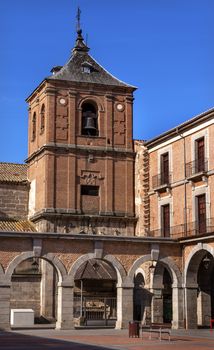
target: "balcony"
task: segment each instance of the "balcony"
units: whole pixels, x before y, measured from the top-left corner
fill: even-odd
[[[161,229],[153,230],[149,231],[148,236],[149,237],[169,237],[175,239],[188,238],[193,238],[197,236],[203,236],[208,235],[214,233],[214,218],[210,218],[210,219],[192,222],[186,224],[186,231],[185,228],[185,224],[175,225],[177,226],[172,226],[166,230]]]
[[[208,169],[208,160],[206,159],[202,160],[195,160],[186,164],[186,176],[188,180],[195,181],[201,180],[203,176],[206,176]]]
[[[155,191],[159,191],[159,192],[168,190],[166,189],[169,188],[170,188],[171,180],[171,173],[161,173],[152,177],[152,187]]]

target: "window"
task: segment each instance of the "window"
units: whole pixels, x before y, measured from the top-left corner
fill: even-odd
[[[170,206],[168,203],[167,205],[163,205],[161,208],[162,230],[162,235],[165,237],[169,237],[170,235]]]
[[[205,150],[204,137],[201,138],[196,140],[195,151],[196,152],[195,159],[196,159],[195,166],[195,172],[200,172],[205,170]]]
[[[36,113],[34,112],[32,120],[32,136],[31,141],[34,141],[36,137]]]
[[[197,212],[198,230],[199,234],[201,233],[205,233],[206,231],[206,196],[207,195],[203,194],[196,197],[197,199]]]
[[[85,73],[90,74],[91,72],[91,71],[90,67],[87,66],[83,66],[82,69],[83,73]]]
[[[81,195],[94,196],[99,196],[99,186],[83,185],[81,187]]]
[[[40,126],[40,133],[41,135],[44,131],[45,127],[45,106],[43,103],[41,110],[41,118],[40,123],[41,121]]]
[[[169,154],[168,152],[166,153],[161,155],[161,184],[168,184],[169,182]]]
[[[97,109],[94,104],[90,103],[84,103],[82,106],[82,135],[94,136],[98,136],[98,120]]]

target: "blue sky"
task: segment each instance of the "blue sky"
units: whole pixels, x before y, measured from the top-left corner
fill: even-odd
[[[91,48],[90,53],[98,62],[119,79],[138,87],[135,97],[134,108],[134,137],[138,139],[149,139],[214,106],[214,23],[213,19],[214,9],[214,0],[72,0],[39,0],[35,1],[27,0],[9,0],[0,2],[0,50],[1,54],[0,75],[0,92],[1,114],[0,141],[0,161],[13,162],[23,162],[27,155],[27,106],[24,100],[44,78],[49,75],[52,67],[56,65],[63,65],[68,59],[75,40],[75,17],[78,4],[82,12],[81,21],[84,36],[88,32],[88,44]]]

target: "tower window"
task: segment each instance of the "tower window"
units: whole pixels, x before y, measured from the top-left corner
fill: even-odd
[[[89,74],[91,73],[91,71],[90,67],[84,66],[83,65],[82,70],[83,72]]]
[[[32,120],[32,136],[31,141],[34,141],[36,137],[36,113],[34,112]]]
[[[45,127],[45,106],[43,103],[41,110],[41,118],[40,122],[41,120],[40,127],[40,133],[41,135],[44,131]]]
[[[98,121],[97,108],[91,103],[84,103],[82,107],[82,135],[94,136],[98,136]]]
[[[99,196],[99,186],[83,185],[81,187],[81,195],[94,196]]]

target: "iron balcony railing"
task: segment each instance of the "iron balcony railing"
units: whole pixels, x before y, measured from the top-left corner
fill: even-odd
[[[214,232],[214,218],[192,222],[187,223],[186,225],[182,224],[163,229],[152,230],[148,232],[148,236],[151,237],[168,237],[176,239],[187,237],[191,237],[210,234]]]
[[[208,170],[208,160],[206,159],[202,160],[195,160],[186,164],[186,176],[189,177],[193,176],[200,173],[206,173]]]
[[[152,189],[157,188],[165,186],[169,186],[169,185],[171,182],[171,174],[170,172],[168,173],[161,173],[156,175],[152,177]]]

